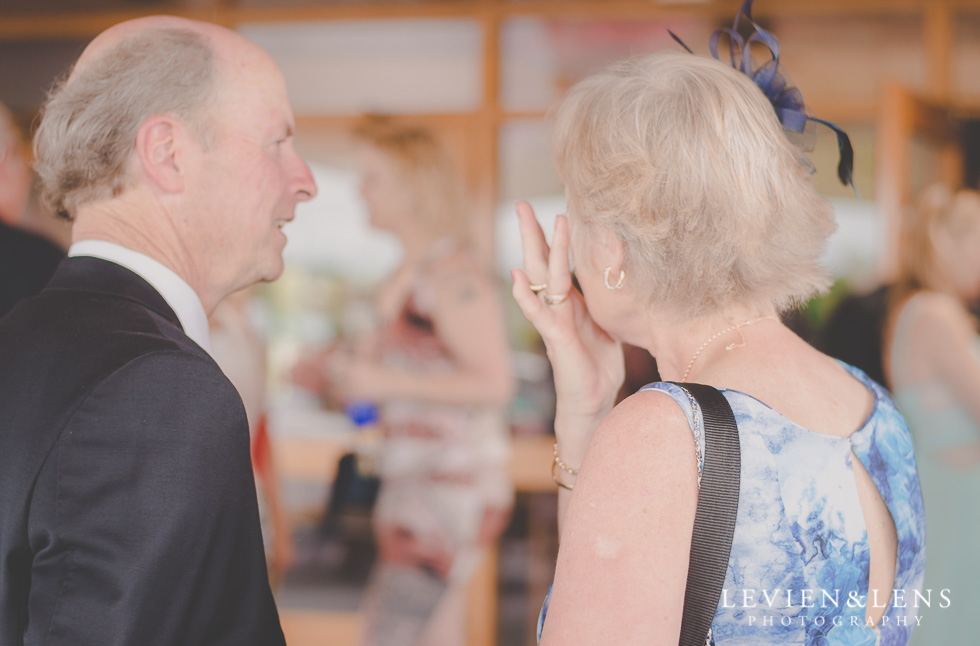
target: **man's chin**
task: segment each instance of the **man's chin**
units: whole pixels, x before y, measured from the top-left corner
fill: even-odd
[[[256,262],[253,268],[253,272],[249,278],[246,286],[259,283],[270,283],[280,278],[284,271],[284,262],[281,255],[277,254],[276,257],[272,258],[267,262]]]
[[[284,271],[284,262],[280,256],[277,263],[266,272],[262,276],[258,282],[274,282],[280,278]]]

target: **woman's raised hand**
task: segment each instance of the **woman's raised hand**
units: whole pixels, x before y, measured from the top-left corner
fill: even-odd
[[[556,392],[556,430],[560,425],[568,434],[589,436],[569,438],[587,442],[598,423],[611,409],[624,378],[622,347],[592,320],[582,296],[573,286],[569,265],[569,227],[565,216],[557,216],[552,244],[550,248],[529,204],[521,201],[516,208],[519,219],[525,269],[512,269],[513,295],[525,316],[542,337],[553,368]]]

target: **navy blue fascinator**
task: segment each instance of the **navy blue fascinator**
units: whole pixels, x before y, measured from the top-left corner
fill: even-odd
[[[760,88],[772,105],[783,127],[792,132],[802,134],[808,122],[821,124],[833,130],[837,137],[840,156],[837,172],[840,180],[844,185],[849,185],[858,193],[853,183],[853,150],[847,134],[839,127],[831,122],[808,115],[799,89],[789,84],[782,71],[779,61],[779,44],[775,36],[761,28],[751,17],[752,0],[745,0],[735,17],[732,27],[719,29],[712,34],[709,43],[710,54],[717,60],[721,61],[718,51],[719,41],[723,35],[728,37],[730,66],[748,76]],[[770,59],[759,65],[754,65],[749,51],[754,43],[762,44],[770,53]],[[746,39],[739,34],[740,20],[744,17],[753,30]],[[671,37],[689,52],[693,54],[692,50],[672,32],[668,30]]]

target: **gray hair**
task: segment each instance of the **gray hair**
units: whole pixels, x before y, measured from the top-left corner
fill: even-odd
[[[203,36],[186,29],[145,29],[126,38],[76,73],[58,83],[51,93],[43,109],[41,122],[34,139],[35,168],[40,178],[42,199],[60,216],[71,219],[82,204],[119,195],[129,183],[127,167],[140,125],[154,114],[170,114],[190,126],[205,147],[209,146],[213,120],[210,109],[215,95],[215,56],[209,43]]]
[[[620,63],[573,86],[555,114],[555,155],[559,173],[569,192],[571,215],[588,224],[603,224],[626,244],[626,272],[636,291],[679,316],[704,316],[732,304],[783,309],[800,302],[830,283],[818,260],[826,240],[836,227],[831,206],[814,191],[798,151],[786,136],[765,96],[746,76],[717,61],[683,53],[665,52]]]

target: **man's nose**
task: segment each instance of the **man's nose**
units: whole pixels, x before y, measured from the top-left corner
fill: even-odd
[[[318,194],[318,189],[310,167],[299,155],[296,155],[296,165],[294,181],[295,190],[299,201],[307,201],[312,199]]]

